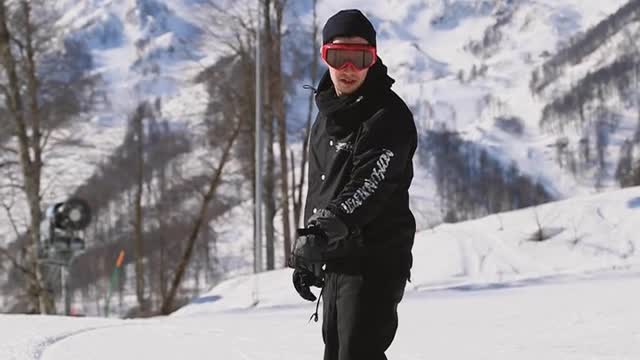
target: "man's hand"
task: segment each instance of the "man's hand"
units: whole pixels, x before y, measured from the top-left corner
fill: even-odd
[[[329,241],[337,242],[347,238],[349,235],[349,229],[346,224],[331,211],[327,209],[321,209],[310,217],[308,223],[309,227],[315,226],[319,227],[326,236]]]
[[[310,301],[314,301],[318,298],[310,291],[310,286],[323,287],[324,285],[324,280],[320,277],[316,276],[313,272],[307,269],[301,268],[296,268],[293,273],[292,279],[294,286],[296,290],[303,299]]]
[[[293,249],[288,262],[288,266],[294,269],[293,276],[293,285],[302,298],[309,301],[314,301],[318,298],[308,289],[312,286],[324,287],[324,272],[322,268],[325,248],[326,250],[326,239],[319,229],[309,228],[304,229],[298,229],[298,236],[295,241]]]
[[[327,240],[327,248],[325,254],[327,258],[340,258],[346,256],[354,255],[362,246],[362,239],[358,231],[353,231],[356,229],[351,229],[336,215],[331,211],[327,209],[323,209],[310,216],[307,226],[319,228],[324,234]]]

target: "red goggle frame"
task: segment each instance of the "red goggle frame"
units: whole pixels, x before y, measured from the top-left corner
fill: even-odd
[[[376,47],[371,45],[361,44],[328,43],[322,46],[321,51],[321,55],[326,64],[334,69],[341,70],[351,65],[358,70],[364,70],[369,68],[375,64],[377,57]]]

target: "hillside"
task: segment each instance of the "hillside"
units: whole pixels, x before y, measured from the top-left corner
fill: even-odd
[[[439,289],[486,289],[535,284],[539,282],[586,278],[615,270],[624,272],[637,270],[640,263],[640,242],[633,227],[640,217],[640,188],[634,188],[598,195],[571,199],[454,224],[443,224],[417,234],[413,250],[414,262],[411,282],[407,288],[417,291],[431,291]],[[256,296],[260,301],[258,306],[267,308],[304,302],[291,296],[289,275],[291,270],[286,269],[255,275],[236,277],[222,283],[174,314],[178,316],[223,311],[231,311],[251,307]]]

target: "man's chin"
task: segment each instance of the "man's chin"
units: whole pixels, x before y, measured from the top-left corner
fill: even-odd
[[[353,86],[346,87],[344,86],[340,86],[336,87],[336,89],[338,93],[338,95],[350,95],[354,93],[358,90],[359,86],[360,85],[356,86],[355,85]]]

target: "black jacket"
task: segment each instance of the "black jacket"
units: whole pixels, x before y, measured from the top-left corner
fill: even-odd
[[[412,260],[411,250],[416,229],[414,217],[409,208],[409,189],[413,175],[412,159],[417,145],[417,134],[412,114],[401,98],[390,89],[394,81],[388,76],[386,67],[379,59],[370,70],[365,81],[355,94],[337,97],[328,70],[319,83],[316,95],[316,101],[319,112],[310,134],[309,160],[309,185],[305,210],[305,224],[314,212],[323,208],[329,208],[350,227],[359,229],[363,237],[364,251],[360,256],[327,264],[327,270],[350,273],[364,271],[409,277]]]

